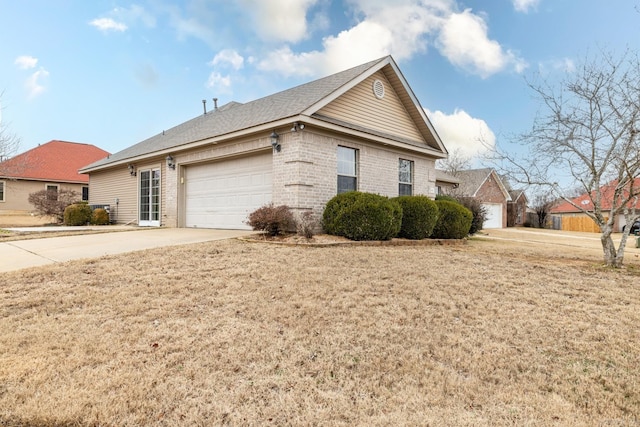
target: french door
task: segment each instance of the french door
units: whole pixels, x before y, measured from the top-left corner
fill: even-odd
[[[138,170],[140,188],[139,205],[139,226],[160,226],[160,169],[151,169],[147,170]]]

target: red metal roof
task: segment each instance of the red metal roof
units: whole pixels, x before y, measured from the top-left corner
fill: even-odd
[[[0,177],[58,182],[89,183],[89,175],[77,173],[79,169],[103,158],[107,157],[109,153],[93,145],[80,143],[53,140],[0,163]]]
[[[613,197],[614,190],[618,183],[617,179],[599,188],[602,195],[602,211],[611,211],[611,204]],[[582,212],[567,201],[563,201],[551,210],[551,213],[575,213]],[[588,211],[592,211],[594,208],[588,193],[585,193],[571,200]],[[634,207],[640,209],[640,200],[635,200],[635,202],[630,202],[628,207],[632,208]],[[636,178],[634,181],[634,188],[640,188],[640,178]]]

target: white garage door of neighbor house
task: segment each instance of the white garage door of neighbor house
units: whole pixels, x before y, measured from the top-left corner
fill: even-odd
[[[503,204],[495,204],[485,203],[481,205],[485,208],[487,213],[487,217],[482,227],[486,229],[497,228],[503,228],[503,218],[502,214]]]
[[[272,153],[267,153],[212,163],[188,166],[185,172],[185,218],[187,227],[233,229],[251,229],[243,222],[247,220],[248,214],[272,200]]]

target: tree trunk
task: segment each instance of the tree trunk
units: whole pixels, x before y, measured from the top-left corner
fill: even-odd
[[[616,250],[615,245],[611,236],[611,232],[603,232],[601,236],[601,241],[603,249],[604,258],[604,262],[607,267],[620,268],[622,267],[624,257],[624,253],[623,251],[620,253]]]

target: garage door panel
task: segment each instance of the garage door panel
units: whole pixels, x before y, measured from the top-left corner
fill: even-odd
[[[272,187],[272,160],[271,153],[264,154],[214,163],[190,166],[186,168],[185,210],[187,227],[216,228],[250,229],[244,222],[250,212],[271,201]]]
[[[499,204],[483,203],[482,206],[486,209],[487,217],[483,225],[483,228],[488,229],[503,228],[503,205]]]

